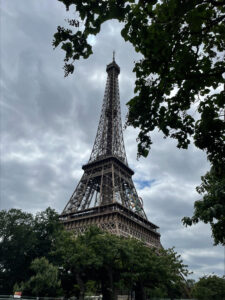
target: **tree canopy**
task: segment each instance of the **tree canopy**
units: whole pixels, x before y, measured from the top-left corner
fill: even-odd
[[[114,300],[118,289],[126,292],[135,291],[136,299],[143,300],[148,296],[177,297],[185,293],[185,282],[183,278],[188,274],[187,266],[185,266],[179,256],[173,249],[159,250],[150,249],[141,242],[133,239],[119,237],[102,231],[95,227],[91,228],[84,234],[75,238],[73,234],[64,230],[57,218],[57,214],[53,210],[49,209],[35,216],[18,210],[0,211],[0,280],[0,294],[12,294],[13,290],[22,291],[25,296],[76,296],[81,300],[88,294],[102,294],[104,300]]]
[[[16,291],[22,291],[26,295],[29,293],[34,296],[44,295],[45,296],[50,296],[52,297],[58,295],[62,292],[60,288],[61,287],[61,283],[59,279],[58,278],[58,267],[50,263],[49,262],[45,257],[40,257],[42,258],[35,258],[31,263],[30,267],[31,271],[35,274],[31,276],[28,281],[24,282],[21,282],[19,286],[17,283],[14,287],[15,292]]]
[[[24,212],[18,209],[11,209],[8,211],[4,210],[0,211],[0,293],[3,294],[12,293],[13,287],[16,282],[22,282],[28,280],[32,273],[30,267],[31,262],[36,258],[44,256],[50,259],[50,251],[57,236],[62,227],[58,220],[58,214],[52,209],[49,208],[33,217],[32,214]]]
[[[205,152],[218,177],[224,176],[223,170],[225,163],[225,123],[224,119],[225,103],[225,93],[224,89],[225,79],[225,0],[194,0],[190,1],[170,0],[165,1],[153,0],[127,0],[94,1],[90,0],[59,0],[69,9],[76,10],[77,19],[68,20],[69,29],[59,26],[53,41],[54,48],[60,46],[65,52],[65,63],[64,67],[66,76],[74,71],[74,62],[82,57],[86,59],[92,54],[92,47],[88,42],[88,37],[99,33],[104,22],[115,19],[123,24],[121,34],[125,41],[129,41],[134,47],[135,51],[140,53],[142,58],[135,63],[133,71],[136,73],[135,96],[127,102],[128,108],[127,124],[139,129],[138,142],[138,155],[147,156],[152,145],[151,132],[157,128],[167,137],[177,140],[177,147],[186,149],[192,140],[197,147]],[[219,228],[213,228],[214,243],[224,243],[224,233],[218,232]],[[196,204],[194,215],[199,214],[195,221],[206,221],[204,214],[200,214]],[[224,200],[221,221],[225,225],[225,207]],[[216,197],[211,201],[210,207],[221,200]],[[206,205],[204,196],[202,200],[202,208]],[[184,219],[186,225],[191,224],[190,220]]]
[[[212,230],[212,234],[214,238],[215,244],[221,243],[225,245],[225,167],[223,170],[222,167],[218,173],[213,166],[210,171],[206,175],[202,177],[202,183],[197,189],[198,193],[203,195],[203,200],[195,201],[195,209],[194,214],[191,218],[187,217],[183,218],[183,223],[187,225],[191,225],[197,223],[200,219],[205,223],[210,223]]]
[[[225,279],[224,277],[222,278],[215,275],[210,275],[212,276],[205,276],[200,278],[198,282],[194,285],[193,292],[193,296],[200,300],[209,300],[213,299],[216,300],[220,300],[224,299],[225,293]]]
[[[143,243],[136,240],[117,236],[104,232],[97,228],[93,227],[88,230],[85,234],[75,239],[68,233],[64,233],[64,235],[59,237],[56,249],[54,253],[58,264],[62,266],[61,272],[63,277],[62,284],[67,291],[67,295],[76,292],[79,299],[83,299],[88,287],[88,283],[95,281],[96,290],[103,295],[103,299],[114,300],[118,289],[129,291],[134,290],[136,299],[142,300],[146,299],[147,292],[153,296],[156,290],[160,291],[160,296],[180,296],[184,288],[184,281],[182,275],[185,277],[188,273],[186,267],[178,255],[172,249],[166,250],[156,250],[147,248]],[[70,287],[79,287],[77,290]]]

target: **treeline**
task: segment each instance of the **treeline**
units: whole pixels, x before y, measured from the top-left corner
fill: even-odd
[[[12,294],[14,290],[22,291],[25,296],[61,296],[68,297],[75,296],[79,299],[84,299],[84,295],[91,295],[102,294],[104,300],[114,300],[118,291],[134,292],[136,299],[140,300],[153,297],[177,298],[182,297],[196,297],[200,299],[224,299],[225,291],[225,279],[215,276],[203,277],[196,283],[191,280],[184,280],[188,274],[187,268],[173,249],[163,250],[148,249],[144,244],[136,240],[116,236],[102,231],[97,228],[91,228],[84,234],[75,239],[71,233],[65,231],[58,220],[58,214],[53,210],[49,208],[43,212],[34,215],[15,209],[7,211],[0,211],[0,294]]]

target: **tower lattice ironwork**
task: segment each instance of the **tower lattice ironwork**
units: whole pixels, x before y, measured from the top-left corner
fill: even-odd
[[[89,161],[82,167],[84,172],[82,177],[60,217],[62,221],[68,230],[73,230],[75,234],[83,233],[90,225],[96,225],[115,234],[126,236],[131,236],[145,241],[149,246],[160,247],[160,235],[158,232],[158,227],[148,220],[143,208],[143,201],[138,195],[132,179],[133,172],[128,165],[123,138],[121,117],[118,76],[121,70],[113,58],[113,62],[108,65],[106,70],[108,74],[101,114],[96,137]]]

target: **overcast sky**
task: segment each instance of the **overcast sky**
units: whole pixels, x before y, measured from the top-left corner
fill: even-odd
[[[7,1],[1,0],[1,14],[0,35],[1,47],[0,60],[1,100],[0,105],[1,121],[1,134],[0,205],[1,209],[19,208],[34,213],[45,209],[49,206],[61,212],[72,194],[82,174],[81,166],[88,161],[94,141],[101,109],[106,80],[106,64],[111,63],[113,50],[116,50],[116,61],[122,69],[119,77],[122,119],[124,123],[127,110],[126,103],[133,95],[135,77],[132,72],[133,62],[139,58],[129,43],[125,43],[120,35],[121,25],[114,21],[107,22],[98,36],[92,39],[94,53],[89,59],[76,62],[74,75],[64,78],[63,67],[63,53],[60,49],[52,50],[52,39],[58,25],[63,25],[68,15],[63,4],[55,0],[15,0]],[[201,224],[188,228],[182,225],[181,219],[185,216],[191,216],[193,211],[193,203],[200,197],[194,189],[201,182],[200,178],[209,168],[205,154],[192,146],[187,150],[177,150],[175,141],[163,139],[160,133],[154,131],[152,151],[147,159],[136,160],[136,130],[129,128],[123,131],[129,166],[136,172],[133,178],[138,192],[144,201],[144,207],[149,219],[160,227],[161,241],[165,248],[174,247],[193,273],[192,278],[214,273],[220,275],[224,275],[224,248],[213,246],[209,225]]]

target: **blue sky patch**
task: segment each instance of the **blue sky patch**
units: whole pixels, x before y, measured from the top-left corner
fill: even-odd
[[[151,180],[136,180],[134,181],[135,185],[138,185],[136,186],[140,189],[144,189],[145,187],[149,187],[157,180],[153,179]]]

